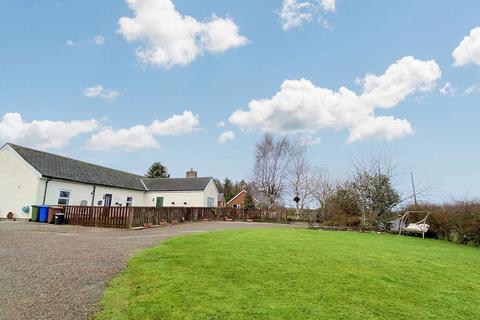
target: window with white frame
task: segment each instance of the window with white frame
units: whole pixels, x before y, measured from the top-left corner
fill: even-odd
[[[207,207],[214,207],[214,198],[208,197],[207,200]]]
[[[60,190],[59,194],[58,203],[60,205],[68,205],[69,203],[71,192],[67,190]]]
[[[133,197],[127,197],[126,205],[127,207],[131,207],[133,204]]]

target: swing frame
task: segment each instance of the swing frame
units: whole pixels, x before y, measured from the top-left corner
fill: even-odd
[[[418,226],[421,225],[426,225],[427,218],[429,217],[430,213],[431,212],[425,211],[408,211],[398,220],[399,222],[399,235],[403,234],[402,233],[402,230],[406,232],[413,232],[411,231],[407,231],[406,228],[407,228],[406,221],[411,213],[421,213],[426,214],[424,218],[423,219],[419,221],[414,223]],[[425,228],[421,227],[419,228],[422,231],[416,233],[422,233],[422,237],[424,240],[425,234],[428,230],[429,229],[425,230]]]

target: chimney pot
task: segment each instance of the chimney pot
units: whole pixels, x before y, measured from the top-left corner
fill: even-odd
[[[189,178],[196,178],[198,174],[197,173],[197,172],[192,169],[194,168],[191,168],[189,172],[188,170],[186,173],[186,177]]]

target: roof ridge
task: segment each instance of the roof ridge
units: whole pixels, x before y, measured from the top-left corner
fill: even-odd
[[[155,180],[166,180],[183,179],[212,179],[214,178],[210,176],[206,176],[204,177],[180,177],[168,178],[160,177],[154,178],[142,177],[142,179]]]
[[[148,187],[147,187],[142,178],[139,178],[140,181],[147,192],[149,191]]]

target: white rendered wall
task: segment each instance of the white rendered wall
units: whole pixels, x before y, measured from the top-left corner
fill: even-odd
[[[198,191],[178,192],[174,191],[160,192],[148,192],[100,186],[96,186],[94,205],[98,206],[101,200],[103,205],[104,194],[112,194],[112,206],[120,205],[125,206],[128,197],[133,197],[133,206],[155,206],[157,197],[164,197],[163,206],[184,207],[206,207],[208,203],[208,197],[213,198],[214,207],[218,205],[218,193],[212,179],[204,191]],[[92,199],[93,185],[56,180],[51,180],[48,184],[46,199],[45,204],[50,205],[56,205],[58,202],[60,191],[70,191],[70,196],[69,205],[80,205],[83,200],[87,201],[87,205],[92,205]],[[42,205],[45,180],[42,179],[37,198],[37,203]]]
[[[14,212],[15,218],[22,219],[27,219],[31,218],[31,207],[28,213],[22,212],[22,208],[36,203],[37,193],[39,186],[39,180],[40,174],[19,156],[11,147],[7,145],[0,150],[0,218],[5,218],[9,212]]]
[[[88,206],[92,205],[93,185],[87,184],[56,180],[53,180],[48,182],[47,194],[45,204],[50,205],[56,205],[58,202],[60,191],[69,191],[70,193],[69,205],[81,205],[82,201],[86,201]],[[112,194],[112,206],[125,206],[127,201],[127,197],[132,197],[133,201],[132,205],[137,206],[143,206],[145,193],[144,191],[131,190],[111,187],[96,186],[95,191],[94,205],[98,206],[101,200],[103,205],[104,194]],[[40,189],[44,190],[45,181]]]
[[[163,204],[164,207],[203,207],[204,199],[204,195],[203,191],[179,192],[170,191],[166,192],[155,192],[151,191],[153,192],[148,192],[145,196],[145,206],[156,206],[156,197],[164,197]]]
[[[219,194],[214,182],[213,179],[208,183],[208,184],[203,193],[204,194],[203,207],[208,207],[208,199],[209,197],[214,199],[213,206],[216,207],[218,206],[218,202]]]

